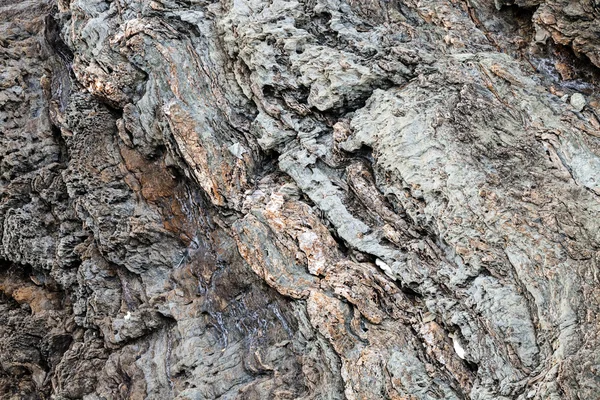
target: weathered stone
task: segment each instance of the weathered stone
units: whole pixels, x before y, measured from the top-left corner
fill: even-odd
[[[585,106],[586,102],[585,98],[582,94],[578,93],[574,93],[571,97],[570,102],[571,106],[573,107],[574,111],[581,112]]]
[[[313,0],[156,1],[8,0],[0,5],[0,375],[0,397],[10,399],[407,399],[599,399],[599,388],[600,124],[598,117],[598,4],[588,1],[538,0],[403,1]]]

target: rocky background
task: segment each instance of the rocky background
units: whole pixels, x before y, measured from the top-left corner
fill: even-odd
[[[0,0],[0,398],[5,399],[478,399],[600,399],[600,91],[600,2],[596,0],[64,0]]]

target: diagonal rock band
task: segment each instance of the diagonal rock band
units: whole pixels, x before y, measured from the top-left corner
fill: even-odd
[[[600,57],[600,8],[596,1],[410,0],[240,0],[150,1],[6,0],[0,4],[0,393],[2,399],[474,399],[600,399]]]

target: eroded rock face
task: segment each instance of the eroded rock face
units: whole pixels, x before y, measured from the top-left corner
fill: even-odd
[[[544,41],[550,38],[557,43],[571,47],[576,52],[587,56],[596,66],[600,66],[600,47],[598,43],[598,37],[600,33],[600,2],[593,0],[587,1],[542,1],[534,14],[534,20],[537,32],[536,39]]]
[[[592,2],[527,1],[361,1],[349,0],[95,1],[8,1],[0,4],[0,127],[0,292],[0,392],[2,398],[109,399],[582,399],[599,399],[600,131],[597,84],[597,5]],[[590,59],[573,59],[567,48]]]

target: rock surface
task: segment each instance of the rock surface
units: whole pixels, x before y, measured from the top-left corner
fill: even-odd
[[[600,393],[600,210],[599,3],[594,1],[390,0],[155,0],[5,0],[0,3],[0,344],[0,397],[8,399],[474,399],[599,399]]]

